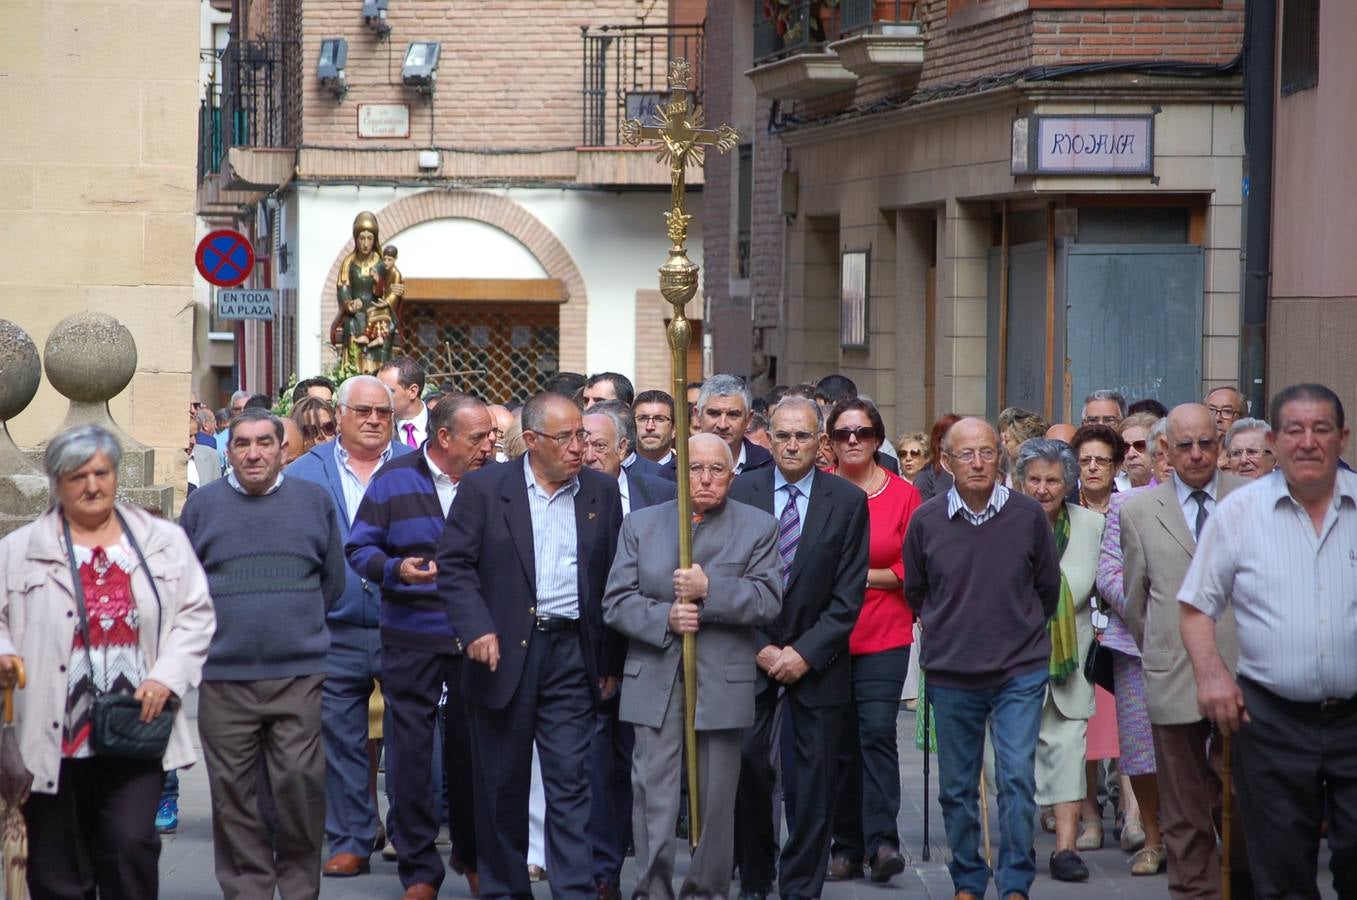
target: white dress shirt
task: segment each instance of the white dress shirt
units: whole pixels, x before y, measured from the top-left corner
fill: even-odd
[[[442,471],[429,455],[426,446],[423,452],[425,460],[431,471],[435,488],[443,514],[446,519],[457,491],[458,483]]]
[[[630,513],[631,509],[629,494],[629,483],[626,470],[624,469],[619,472],[618,477],[619,487],[624,518]]]
[[[349,465],[350,454],[342,445],[339,439],[333,441],[336,462],[341,482],[345,504],[345,512],[348,522],[352,525],[358,508],[365,493],[367,485],[385,463],[390,460],[393,451],[389,442],[384,448],[367,480],[363,481]]]
[[[954,484],[947,494],[948,502],[948,518],[953,518],[960,513],[964,516],[969,523],[975,526],[980,526],[998,514],[1007,501],[1011,492],[1003,483],[996,483],[986,504],[979,513],[971,510],[961,497]]]
[[[1189,534],[1196,535],[1196,523],[1198,511],[1198,505],[1191,495],[1196,489],[1185,484],[1175,472],[1172,476],[1179,505],[1184,516]],[[1201,488],[1209,497],[1204,504],[1208,517],[1213,513],[1216,507],[1216,500],[1219,484],[1219,473],[1217,472],[1208,483]]]
[[[409,446],[417,447],[422,445],[427,438],[428,416],[428,407],[421,402],[420,412],[410,419],[397,421],[394,433],[396,440]],[[415,443],[411,444],[409,438],[411,434]]]
[[[1357,536],[1357,474],[1339,470],[1333,496],[1318,535],[1306,509],[1292,497],[1282,472],[1276,471],[1227,495],[1207,522],[1193,560],[1178,595],[1179,602],[1193,606],[1215,620],[1232,604],[1240,647],[1238,673],[1290,701],[1309,702],[1357,697]]]
[[[742,439],[740,446],[740,450],[736,462],[734,470],[735,474],[741,474],[746,463],[746,446]]]
[[[800,523],[803,528],[806,520],[809,498],[813,485],[816,469],[812,466],[811,470],[799,481],[794,483],[799,492],[797,499],[797,511]],[[783,489],[789,483],[780,469],[774,467],[773,502],[773,512],[774,518],[780,521],[790,493]]]
[[[537,600],[536,615],[579,619],[579,605],[577,571],[578,563],[578,546],[575,515],[575,498],[581,485],[577,476],[549,496],[537,482],[530,464],[530,452],[522,455],[533,531]]]

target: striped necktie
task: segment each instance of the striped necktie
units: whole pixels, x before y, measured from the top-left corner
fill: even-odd
[[[1195,522],[1194,537],[1199,541],[1205,523],[1208,517],[1208,512],[1205,506],[1206,501],[1210,499],[1210,495],[1203,490],[1197,489],[1191,493],[1189,499],[1194,500],[1198,505]]]
[[[800,492],[795,485],[789,484],[785,486],[788,498],[779,520],[778,549],[782,562],[782,573],[785,586],[789,578],[798,545],[801,527],[797,502]]]

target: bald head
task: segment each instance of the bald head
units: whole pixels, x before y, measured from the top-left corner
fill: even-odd
[[[700,433],[689,438],[689,489],[693,512],[701,513],[716,508],[724,502],[734,477],[734,458],[727,443],[721,437],[711,433]]]
[[[697,455],[701,450],[704,457],[713,453],[719,457],[719,461],[723,461],[733,469],[734,459],[730,451],[729,445],[717,435],[710,433],[698,433],[689,438],[690,459]]]
[[[1165,435],[1161,440],[1161,450],[1166,452],[1171,466],[1181,481],[1192,488],[1204,487],[1214,477],[1219,457],[1221,441],[1217,433],[1215,417],[1204,404],[1188,403],[1173,408],[1169,413]]]
[[[997,449],[999,441],[998,433],[991,424],[984,419],[976,417],[967,417],[959,420],[948,431],[943,440],[944,450],[949,450],[953,448],[987,438],[991,439],[993,446]]]
[[[1059,423],[1049,427],[1045,433],[1044,437],[1051,440],[1058,440],[1067,443],[1071,442],[1077,430],[1074,425],[1066,423]]]
[[[282,423],[284,438],[284,465],[290,463],[299,457],[304,451],[304,441],[300,427],[291,416],[284,416],[279,418]]]

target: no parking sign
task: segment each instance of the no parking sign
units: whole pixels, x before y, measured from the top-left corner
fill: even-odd
[[[221,287],[232,287],[243,283],[249,276],[255,262],[254,252],[247,238],[239,232],[227,229],[212,231],[200,241],[196,251],[195,260],[198,271],[211,284]]]

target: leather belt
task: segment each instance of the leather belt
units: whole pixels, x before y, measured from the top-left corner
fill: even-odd
[[[545,633],[552,633],[577,629],[579,620],[564,617],[548,616],[536,616],[534,626],[537,631]]]

